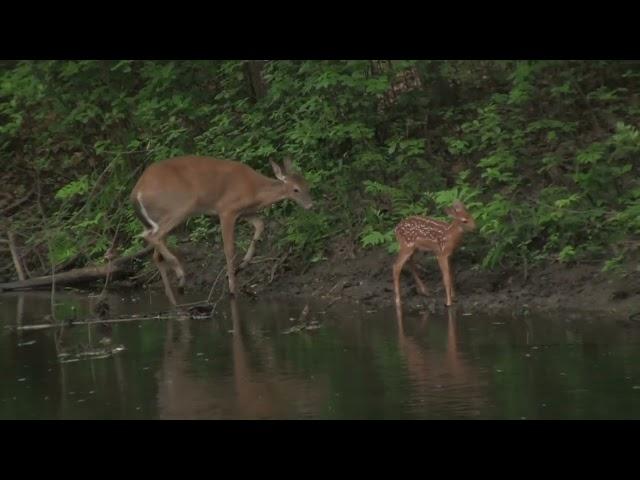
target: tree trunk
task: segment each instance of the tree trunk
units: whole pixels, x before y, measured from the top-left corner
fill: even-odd
[[[250,84],[254,99],[258,101],[266,95],[267,91],[267,87],[262,76],[262,70],[266,61],[262,60],[257,61],[255,60],[251,60],[246,63],[246,71]]]

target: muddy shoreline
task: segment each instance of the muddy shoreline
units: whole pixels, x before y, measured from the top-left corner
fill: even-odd
[[[463,254],[454,259],[455,284],[458,297],[455,308],[470,312],[526,314],[539,313],[583,312],[588,314],[632,321],[640,325],[640,265],[627,265],[626,273],[601,272],[601,264],[552,264],[523,271],[514,269],[481,270],[467,259]],[[254,256],[254,262],[237,275],[242,294],[251,297],[295,300],[314,299],[343,304],[361,304],[369,308],[379,309],[393,306],[393,287],[391,273],[393,256],[382,249],[371,249],[336,253],[326,260],[313,264],[296,261],[282,261],[266,254]],[[223,284],[226,290],[226,276],[220,274],[224,264],[224,257],[218,250],[185,242],[176,248],[187,273],[187,289],[208,292],[218,277],[214,298],[218,298]],[[429,290],[428,297],[420,295],[409,272],[402,272],[402,294],[405,310],[444,311],[444,293],[439,270],[434,258],[424,255],[416,258],[419,271]],[[148,283],[145,288],[163,289],[157,277],[153,282]],[[113,286],[119,288],[135,286],[125,280]]]

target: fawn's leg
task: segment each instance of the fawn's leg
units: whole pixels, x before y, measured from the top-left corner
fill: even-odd
[[[425,285],[419,276],[418,273],[415,263],[412,257],[408,260],[408,264],[411,271],[418,286],[419,291],[425,296],[427,296],[428,292],[426,287]]]
[[[450,284],[451,298],[454,303],[456,301],[455,286],[455,270],[452,266],[451,256],[450,258],[449,256],[448,260],[450,275]]]
[[[401,246],[400,252],[393,266],[393,280],[394,284],[395,300],[396,308],[401,309],[400,286],[400,275],[403,267],[406,262],[410,259],[414,252],[414,249],[408,247],[402,248]]]
[[[446,298],[446,306],[451,306],[452,302],[451,287],[451,276],[450,269],[449,256],[438,256],[437,258],[440,269],[442,274],[443,282],[445,288]]]

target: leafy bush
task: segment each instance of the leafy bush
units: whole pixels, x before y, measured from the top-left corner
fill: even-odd
[[[13,160],[8,167],[40,191],[45,218],[28,208],[16,221],[37,243],[43,227],[51,231],[54,261],[62,261],[81,253],[91,260],[102,256],[115,237],[128,252],[140,245],[140,226],[129,206],[128,195],[140,171],[149,163],[179,154],[194,153],[237,159],[271,176],[268,157],[290,154],[311,183],[317,207],[307,212],[285,203],[270,209],[268,216],[281,227],[275,231],[278,248],[291,248],[303,258],[322,259],[332,237],[355,233],[364,249],[382,245],[392,252],[396,249],[393,228],[400,218],[410,215],[433,215],[444,219],[443,208],[459,197],[477,217],[480,230],[464,244],[468,254],[486,268],[509,263],[598,259],[611,269],[637,247],[640,230],[640,136],[636,127],[640,108],[637,80],[640,73],[637,62],[533,61],[101,61],[6,61],[0,64],[0,154]],[[193,241],[205,241],[213,233],[208,219],[195,219],[186,225]]]

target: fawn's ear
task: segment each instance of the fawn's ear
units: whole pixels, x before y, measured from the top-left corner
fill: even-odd
[[[445,207],[444,210],[444,212],[448,215],[452,217],[456,217],[456,211],[451,207]]]
[[[285,175],[282,172],[281,168],[272,160],[270,160],[270,163],[277,179],[284,182],[286,179]]]
[[[459,200],[455,200],[452,205],[454,210],[458,212],[464,211],[465,209],[465,207],[463,203]]]

